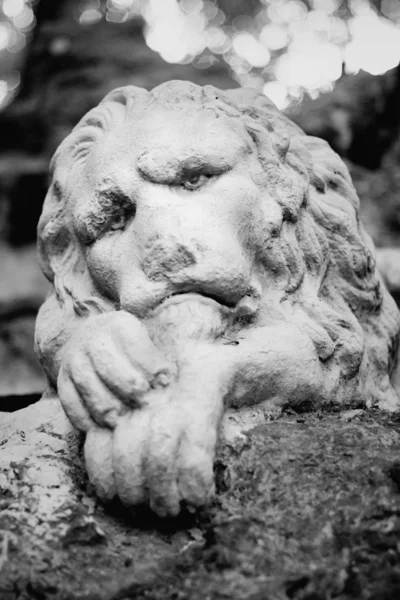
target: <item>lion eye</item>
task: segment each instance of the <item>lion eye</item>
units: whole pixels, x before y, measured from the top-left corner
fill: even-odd
[[[184,189],[192,191],[200,188],[209,180],[211,176],[204,174],[194,174],[187,177],[182,181],[181,185]]]
[[[115,217],[110,227],[111,230],[118,230],[124,228],[126,223],[126,217],[124,213],[120,213],[119,215]]]
[[[135,216],[136,208],[136,204],[132,203],[128,206],[120,206],[117,212],[115,213],[109,226],[109,229],[113,231],[121,230],[125,228],[129,219]]]

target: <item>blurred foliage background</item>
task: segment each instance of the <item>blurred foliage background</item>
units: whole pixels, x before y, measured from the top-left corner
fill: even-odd
[[[400,0],[77,0],[45,2],[37,17],[34,10],[39,0],[1,0],[0,27],[0,102],[9,103],[20,82],[19,68],[38,19],[54,20],[58,16],[73,19],[83,27],[92,25],[104,20],[109,23],[123,24],[130,20],[143,20],[145,43],[168,63],[191,64],[201,71],[218,64],[226,65],[233,79],[239,84],[254,87],[265,93],[281,108],[300,101],[305,93],[315,98],[320,91],[330,91],[343,72],[356,73],[361,69],[375,75],[381,74],[397,65],[400,59]],[[67,40],[59,39],[54,41],[52,52],[62,54]]]
[[[36,227],[47,188],[48,164],[52,153],[78,120],[112,88],[130,84],[151,88],[169,79],[187,79],[202,85],[209,83],[221,88],[250,86],[267,95],[308,133],[325,138],[346,161],[361,200],[361,217],[379,249],[378,258],[392,292],[400,297],[400,0],[0,0],[0,398],[0,406],[15,408],[39,394],[45,382],[33,351],[34,319],[48,287],[36,263]]]

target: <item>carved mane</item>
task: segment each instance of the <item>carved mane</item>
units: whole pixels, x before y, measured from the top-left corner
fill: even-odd
[[[196,103],[241,122],[257,149],[262,174],[258,183],[266,190],[266,203],[275,202],[274,219],[266,217],[261,226],[271,242],[262,251],[261,262],[267,264],[269,255],[278,263],[282,286],[281,307],[310,337],[326,370],[326,399],[338,402],[364,403],[362,392],[368,385],[370,403],[391,408],[399,401],[389,379],[396,359],[400,327],[398,312],[376,269],[373,245],[358,219],[359,201],[344,163],[324,141],[306,135],[276,109],[266,97],[249,90],[234,90],[223,92],[211,86],[201,87],[188,82],[169,82],[149,92],[132,86],[116,89],[82,119],[56,152],[51,164],[52,180],[38,229],[40,263],[47,277],[54,285],[54,295],[48,302],[59,304],[59,322],[53,325],[51,334],[42,339],[39,325],[37,343],[40,356],[67,339],[65,324],[73,314],[81,316],[113,309],[109,302],[97,295],[88,275],[80,242],[73,228],[70,213],[72,180],[85,161],[93,145],[119,122],[135,118],[135,110],[160,98],[166,103]],[[77,273],[86,283],[77,285]],[[41,318],[46,318],[44,306]]]

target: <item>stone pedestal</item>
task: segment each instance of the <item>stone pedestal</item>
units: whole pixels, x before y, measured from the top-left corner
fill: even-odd
[[[399,594],[400,584],[398,533],[400,529],[400,429],[398,418],[367,411],[355,410],[332,414],[285,414],[278,419],[258,426],[241,438],[220,448],[215,465],[217,495],[213,504],[198,515],[182,515],[178,520],[160,520],[149,514],[129,514],[119,505],[105,509],[90,493],[81,457],[81,440],[71,428],[57,400],[49,398],[14,414],[1,413],[0,468],[0,596],[3,600],[50,599],[89,600],[203,598],[297,598],[395,598]]]

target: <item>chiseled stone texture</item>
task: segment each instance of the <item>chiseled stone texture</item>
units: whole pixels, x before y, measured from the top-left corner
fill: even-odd
[[[52,389],[56,389],[71,423],[86,434],[85,451],[86,469],[99,497],[107,502],[117,497],[128,506],[147,505],[160,516],[175,516],[184,505],[190,509],[204,505],[214,493],[213,461],[218,438],[232,439],[286,407],[321,408],[335,404],[350,408],[368,407],[397,410],[400,404],[396,389],[400,313],[376,270],[373,245],[358,219],[359,201],[344,163],[323,140],[305,135],[265,98],[250,90],[225,91],[174,80],[149,92],[130,86],[113,91],[82,119],[61,145],[52,161],[52,180],[39,225],[39,254],[42,267],[54,289],[38,315],[36,338],[38,353]]]

